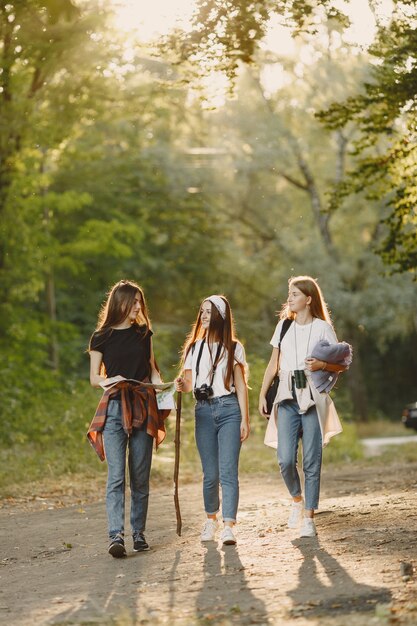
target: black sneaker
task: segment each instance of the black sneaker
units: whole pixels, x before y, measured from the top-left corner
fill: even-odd
[[[113,538],[110,539],[110,544],[108,550],[109,554],[116,558],[121,558],[127,555],[124,542],[124,538],[120,533]]]
[[[138,533],[133,536],[133,539],[134,543],[133,548],[135,552],[140,552],[149,550],[149,546],[145,539],[144,534],[142,533]]]

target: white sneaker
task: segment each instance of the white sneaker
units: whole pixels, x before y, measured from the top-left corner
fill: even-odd
[[[221,534],[221,541],[222,541],[224,545],[235,545],[236,543],[236,539],[233,532],[232,528],[229,526],[225,526]]]
[[[301,523],[304,506],[304,501],[303,499],[299,502],[292,502],[291,511],[288,520],[287,526],[290,528],[298,528]]]
[[[213,519],[207,519],[203,527],[203,529],[200,537],[202,542],[211,541],[215,540],[215,535],[218,525],[217,521]]]
[[[308,517],[304,517],[302,524],[300,533],[300,537],[315,537],[317,534],[315,524],[313,519]]]

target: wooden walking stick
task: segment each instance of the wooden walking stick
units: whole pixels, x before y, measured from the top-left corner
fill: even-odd
[[[179,463],[180,461],[180,425],[181,415],[182,393],[177,391],[176,425],[175,434],[175,452],[174,475],[174,499],[176,515],[177,524],[176,531],[178,536],[181,536],[182,521],[179,503],[178,488]]]

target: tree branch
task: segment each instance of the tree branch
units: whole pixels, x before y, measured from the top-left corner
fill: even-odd
[[[308,191],[308,186],[304,183],[303,182],[298,180],[291,176],[280,170],[275,170],[273,167],[273,171],[274,171],[280,176],[286,180],[294,186],[304,191]]]
[[[308,193],[314,217],[326,249],[330,257],[337,261],[338,255],[334,247],[329,229],[329,224],[330,214],[324,211],[319,191],[312,173],[302,153],[297,139],[292,135],[291,131],[287,129],[284,133],[292,150],[299,168],[304,178],[304,183],[280,171],[277,173],[291,184]],[[275,118],[276,114],[272,106],[270,101],[266,98],[258,77],[255,77],[251,71],[252,79],[269,113]]]

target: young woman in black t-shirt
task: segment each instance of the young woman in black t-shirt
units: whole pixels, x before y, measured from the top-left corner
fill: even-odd
[[[124,540],[125,478],[126,453],[129,448],[128,459],[131,495],[131,509],[130,518],[134,548],[137,552],[150,549],[144,537],[149,495],[149,480],[152,455],[153,437],[159,437],[164,425],[155,427],[155,421],[150,420],[149,405],[155,409],[152,419],[157,412],[154,390],[122,383],[102,396],[108,403],[104,417],[98,427],[90,428],[89,434],[103,442],[108,468],[106,503],[110,544],[108,551],[114,557],[122,557],[126,555]],[[97,388],[107,377],[120,376],[141,381],[162,382],[154,358],[152,344],[152,332],[145,299],[142,289],[135,282],[122,280],[112,287],[99,315],[97,328],[91,338],[89,347],[90,359],[90,383]]]

